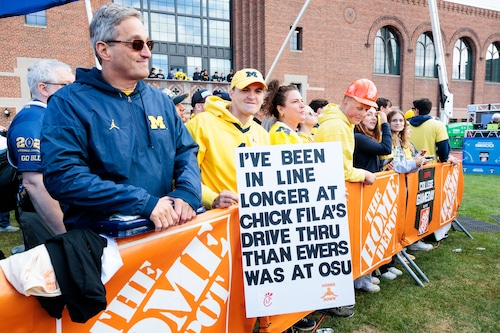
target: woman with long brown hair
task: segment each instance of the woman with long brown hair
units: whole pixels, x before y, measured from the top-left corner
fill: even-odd
[[[392,151],[393,163],[392,170],[402,173],[416,172],[424,165],[428,163],[432,159],[425,159],[425,151],[417,152],[414,146],[409,140],[411,128],[409,127],[403,112],[399,111],[393,111],[388,114],[388,119],[391,128],[393,140],[393,153]],[[433,249],[433,245],[430,245],[420,240],[408,246],[408,250],[419,250],[428,251]]]
[[[417,154],[415,149],[409,140],[407,134],[410,129],[407,123],[404,113],[398,110],[399,111],[391,111],[387,117],[392,133],[392,152],[391,156],[394,163],[391,169],[399,173],[403,173],[414,172],[427,163],[423,152]]]
[[[303,142],[297,133],[298,123],[305,121],[305,106],[300,93],[297,87],[293,85],[280,85],[279,80],[272,80],[268,85],[268,91],[265,99],[263,108],[265,112],[267,120],[275,123],[269,128],[269,133],[272,145],[281,144],[298,144]],[[292,326],[294,329],[303,330],[310,330],[317,324],[314,320],[307,317],[304,317]]]
[[[381,166],[379,156],[391,154],[392,150],[392,135],[389,125],[387,121],[387,117],[385,113],[371,108],[367,113],[364,119],[359,124],[355,125],[355,147],[353,157],[353,163],[354,167],[361,168],[373,172],[377,172],[381,171]]]
[[[268,85],[268,92],[264,104],[264,108],[266,115],[275,121],[269,130],[272,145],[277,144],[295,144],[303,142],[297,133],[299,123],[304,122],[306,117],[305,104],[298,88],[294,85],[280,85],[279,80],[272,80]]]
[[[353,163],[354,167],[364,169],[374,173],[381,170],[379,155],[386,155],[391,153],[392,149],[392,134],[387,119],[387,115],[381,111],[377,111],[372,107],[367,112],[365,117],[360,123],[355,125],[355,145],[353,157]],[[371,276],[371,272],[354,280],[354,288],[370,292],[376,292],[380,291],[379,283],[378,279]],[[391,273],[388,275],[392,277]]]

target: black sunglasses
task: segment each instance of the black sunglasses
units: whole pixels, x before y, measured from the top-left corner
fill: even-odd
[[[124,43],[131,44],[132,48],[135,50],[141,51],[143,49],[144,45],[145,43],[150,51],[151,50],[152,50],[154,46],[154,41],[150,40],[149,40],[145,42],[142,40],[123,41],[119,40],[110,40],[105,42],[106,43]]]

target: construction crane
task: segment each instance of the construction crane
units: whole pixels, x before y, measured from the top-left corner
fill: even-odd
[[[445,62],[445,57],[443,47],[441,32],[436,0],[428,0],[428,6],[429,6],[432,29],[436,56],[436,65],[438,73],[440,92],[440,118],[443,123],[447,124],[449,120],[453,115],[453,95],[449,89],[448,80]]]

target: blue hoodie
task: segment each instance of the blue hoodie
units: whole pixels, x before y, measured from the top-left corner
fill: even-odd
[[[64,223],[78,228],[90,226],[92,222],[103,220],[116,213],[149,217],[160,197],[167,196],[183,199],[195,209],[201,205],[201,179],[196,157],[198,148],[175,111],[175,106],[166,94],[139,81],[134,91],[128,96],[121,91],[109,85],[103,78],[99,69],[80,69],[76,70],[76,81],[55,93],[50,99],[44,120],[41,144],[43,148],[41,155],[45,186],[50,194],[64,206]]]

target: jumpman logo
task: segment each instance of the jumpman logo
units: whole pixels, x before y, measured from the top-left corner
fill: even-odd
[[[109,130],[116,129],[120,129],[120,127],[118,127],[115,123],[114,119],[113,118],[109,129]]]

